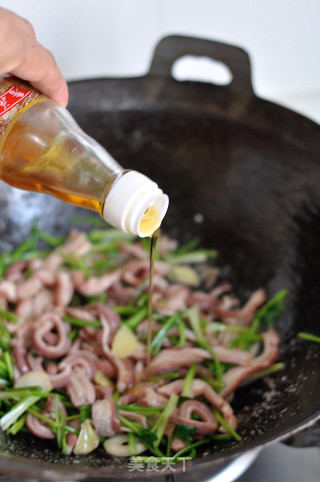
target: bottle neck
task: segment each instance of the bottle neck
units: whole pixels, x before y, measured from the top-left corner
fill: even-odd
[[[144,175],[136,171],[125,171],[116,180],[112,185],[106,197],[103,208],[102,216],[108,223],[124,231],[143,237],[151,236],[159,227],[168,208],[169,201],[168,196],[164,194],[157,184]]]

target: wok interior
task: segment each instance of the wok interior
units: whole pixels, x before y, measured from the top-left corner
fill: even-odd
[[[104,109],[82,98],[81,103],[71,104],[71,109],[83,128],[105,146],[123,166],[139,170],[157,181],[170,198],[170,207],[162,231],[183,242],[199,236],[203,247],[219,249],[219,263],[231,267],[226,273],[238,293],[245,298],[251,290],[264,286],[270,296],[280,289],[287,288],[290,292],[287,310],[277,324],[283,340],[281,358],[286,364],[285,370],[275,375],[271,387],[260,381],[238,391],[234,400],[234,409],[240,421],[241,443],[226,443],[204,448],[202,454],[208,460],[218,460],[282,437],[312,418],[320,412],[320,399],[317,388],[320,383],[320,370],[319,347],[305,342],[296,342],[295,335],[300,330],[320,334],[317,316],[319,312],[320,234],[319,216],[320,196],[316,193],[320,182],[320,169],[315,155],[308,149],[299,148],[294,142],[285,141],[281,132],[271,129],[268,133],[260,126],[242,124],[210,112],[204,114],[188,109],[163,109],[156,112],[150,109]],[[1,235],[9,244],[22,242],[32,222],[33,215],[41,216],[39,225],[54,234],[68,231],[67,218],[88,213],[38,194],[23,193],[6,188],[6,195],[0,200],[2,216]],[[72,465],[74,458],[61,455],[53,444],[25,435],[7,439],[2,433],[0,441],[0,450],[5,454],[63,465]],[[102,449],[87,456],[77,457],[77,468],[108,469],[108,474],[126,474],[127,469],[123,461],[109,458]],[[197,224],[195,214],[203,215],[203,222]],[[103,90],[98,94],[103,97]]]

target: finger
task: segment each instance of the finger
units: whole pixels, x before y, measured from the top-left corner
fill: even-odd
[[[68,88],[66,82],[59,69],[52,54],[46,49],[36,42],[31,48],[28,48],[24,61],[19,64],[11,73],[22,79],[27,80],[38,90],[61,105],[66,106],[68,102]]]
[[[66,106],[68,101],[68,88],[66,82],[59,69],[53,56],[50,52],[37,42],[35,34],[32,25],[26,20],[18,16],[7,10],[0,8],[0,43],[2,47],[0,53],[0,74],[10,73],[24,80],[30,81],[32,85],[46,95],[54,100],[59,104]]]

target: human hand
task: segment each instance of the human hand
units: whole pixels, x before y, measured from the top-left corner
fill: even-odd
[[[36,37],[33,27],[28,21],[8,10],[0,7],[0,75],[9,73],[29,82],[38,90],[61,105],[66,106],[68,101],[68,88],[66,82],[59,69],[51,52],[38,43]]]

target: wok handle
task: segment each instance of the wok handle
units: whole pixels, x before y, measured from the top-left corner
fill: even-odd
[[[156,47],[150,69],[148,75],[168,78],[172,78],[171,72],[173,64],[177,59],[185,55],[204,56],[208,57],[214,60],[223,62],[230,70],[233,76],[232,82],[227,86],[230,90],[244,94],[252,94],[253,92],[251,77],[250,59],[246,51],[241,48],[231,45],[211,40],[184,36],[169,36],[162,39]]]

